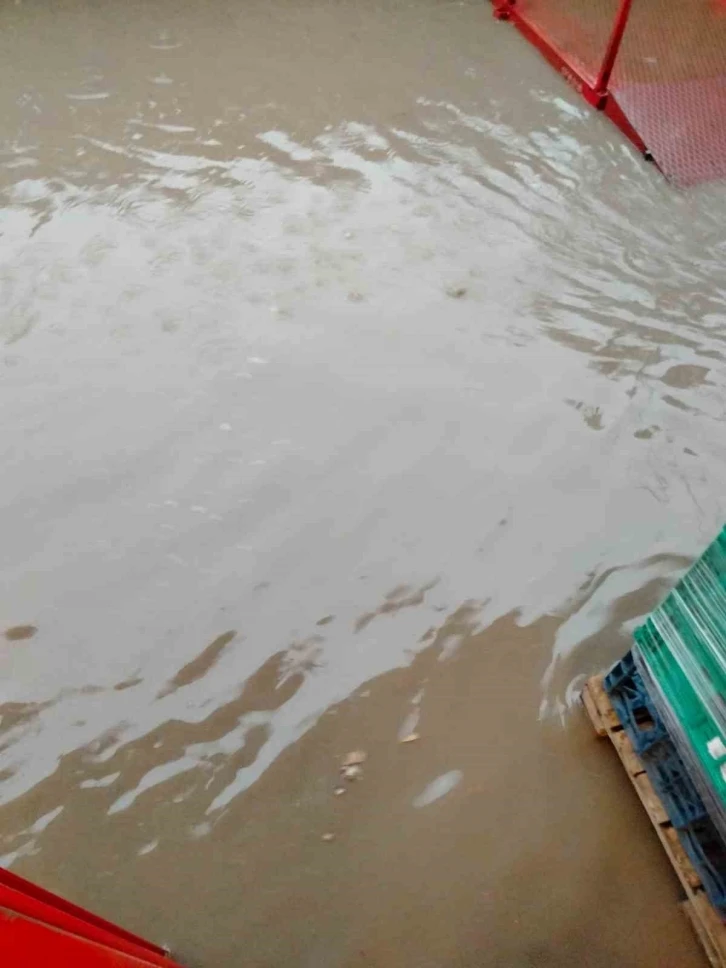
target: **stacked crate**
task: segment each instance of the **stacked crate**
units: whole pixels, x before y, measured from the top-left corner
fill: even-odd
[[[657,793],[715,908],[726,918],[726,528],[642,626],[636,630],[634,647],[605,677],[603,685]]]

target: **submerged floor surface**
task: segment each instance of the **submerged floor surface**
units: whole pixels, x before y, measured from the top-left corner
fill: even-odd
[[[583,680],[626,650],[629,632],[724,520],[724,186],[678,193],[635,154],[603,117],[592,114],[511,28],[492,21],[488,4],[399,0],[142,3],[25,0],[0,10],[0,447],[1,629],[0,863],[171,947],[189,966],[612,968],[696,968],[703,960],[677,908],[674,878],[610,750],[595,741],[575,701]],[[360,777],[337,796],[339,758],[356,749],[368,754]]]

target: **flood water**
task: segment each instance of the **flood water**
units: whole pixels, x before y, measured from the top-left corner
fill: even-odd
[[[401,968],[553,968],[696,968],[703,959],[678,908],[675,879],[611,750],[595,740],[576,701],[582,682],[626,651],[629,633],[724,520],[725,187],[676,192],[566,86],[510,26],[493,22],[488,3],[426,0],[136,0],[7,0],[0,9],[0,588],[0,863],[163,944],[194,968]],[[365,751],[360,775],[335,796],[342,756]]]

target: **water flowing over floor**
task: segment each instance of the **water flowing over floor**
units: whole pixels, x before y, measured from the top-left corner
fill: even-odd
[[[607,121],[587,108],[513,30],[492,20],[489,3],[386,0],[210,0],[206,3],[23,0],[0,9],[0,536],[0,863],[171,948],[190,966],[557,968],[696,968],[702,956],[676,910],[673,877],[617,764],[597,745],[575,701],[583,679],[626,651],[630,625],[652,607],[724,520],[724,191],[719,185],[679,193],[640,158]],[[340,779],[340,760],[351,751],[366,752],[357,777]]]

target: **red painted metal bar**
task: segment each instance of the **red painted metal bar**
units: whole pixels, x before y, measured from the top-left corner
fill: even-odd
[[[87,940],[34,920],[0,909],[0,949],[3,965],[9,968],[86,968],[147,968],[150,962]]]
[[[596,91],[607,97],[609,81],[623,37],[628,20],[633,0],[621,0],[620,4],[602,63],[595,85]]]
[[[73,937],[81,946],[87,944],[95,950],[101,949],[132,961],[118,961],[119,965],[131,964],[157,968],[178,968],[163,949],[4,869],[0,869],[0,908],[4,913],[4,919],[0,924],[0,950],[4,953],[9,943],[8,924],[24,921],[58,933],[58,937]],[[91,960],[77,964],[100,965],[113,962]],[[65,964],[56,958],[47,964]],[[21,933],[32,930],[24,926]],[[46,964],[37,960],[34,965]]]
[[[126,930],[5,869],[0,868],[0,906],[34,917],[50,910],[55,912],[59,918],[67,917],[91,927],[95,927],[120,940],[124,940],[157,955],[166,956],[165,950]]]

